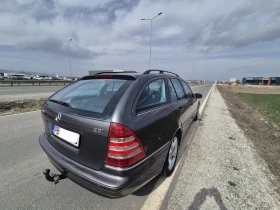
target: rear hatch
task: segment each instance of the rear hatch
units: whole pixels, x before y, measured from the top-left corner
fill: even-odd
[[[133,81],[129,78],[124,79],[109,77],[99,76],[94,78],[88,78],[85,80],[81,80],[61,90],[49,98],[45,103],[42,110],[42,116],[45,128],[47,139],[54,148],[67,157],[79,163],[96,170],[99,170],[103,167],[106,156],[108,141],[108,134],[112,115],[118,102],[124,93]]]

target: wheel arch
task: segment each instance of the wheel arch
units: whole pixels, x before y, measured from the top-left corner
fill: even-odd
[[[173,140],[173,137],[177,136],[179,141],[179,145],[180,145],[182,137],[182,132],[181,128],[178,128],[174,134],[172,138]]]

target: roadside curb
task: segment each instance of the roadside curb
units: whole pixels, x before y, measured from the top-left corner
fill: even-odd
[[[210,96],[215,85],[213,84],[210,90],[202,104],[199,109],[199,115],[202,116],[204,112],[206,105]]]

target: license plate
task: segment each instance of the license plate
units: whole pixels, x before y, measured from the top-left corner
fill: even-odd
[[[73,145],[78,147],[79,145],[79,143],[80,135],[74,132],[67,130],[56,125],[52,125],[52,134],[66,141],[67,142],[68,142]]]

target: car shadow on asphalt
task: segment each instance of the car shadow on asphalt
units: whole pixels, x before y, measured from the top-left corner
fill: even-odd
[[[194,199],[192,203],[187,209],[190,210],[196,210],[200,209],[202,205],[206,200],[207,196],[211,197],[215,197],[214,198],[217,204],[220,208],[222,210],[227,210],[227,209],[224,204],[220,193],[217,188],[213,188],[215,187],[211,188],[207,188],[209,189],[204,188],[202,189],[196,194]]]
[[[148,183],[136,191],[132,193],[132,195],[139,196],[144,196],[148,195],[153,191],[159,186],[161,185],[161,184],[165,179],[166,178],[160,175],[162,174],[159,174]]]

